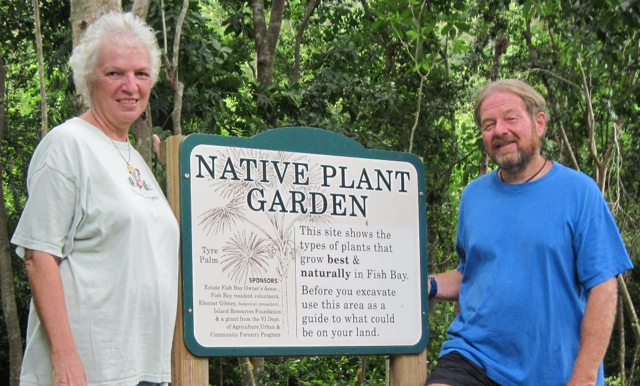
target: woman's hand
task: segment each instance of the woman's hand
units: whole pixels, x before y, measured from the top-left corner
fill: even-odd
[[[161,154],[161,140],[158,135],[154,134],[153,135],[153,146],[157,157],[160,158]]]
[[[53,369],[53,385],[63,385],[67,386],[86,385],[87,381],[82,362],[78,355],[69,322],[62,281],[58,265],[60,258],[45,252],[34,250],[26,250],[25,261],[35,307],[49,345]]]
[[[56,354],[52,354],[53,375],[53,386],[84,386],[88,384],[82,363],[76,351],[69,352]]]

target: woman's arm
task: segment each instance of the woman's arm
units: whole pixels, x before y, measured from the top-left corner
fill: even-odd
[[[45,333],[49,345],[53,369],[53,385],[86,385],[87,381],[82,363],[77,353],[69,322],[60,272],[58,266],[59,258],[48,253],[32,250],[26,250],[25,260],[35,308]]]

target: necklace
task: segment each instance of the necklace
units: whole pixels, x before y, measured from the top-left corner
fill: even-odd
[[[105,130],[101,129],[97,119],[96,118],[93,112],[93,110],[89,109],[88,113],[90,114],[92,119],[94,122],[90,124],[92,124],[97,127],[107,135],[107,136],[110,140],[115,148],[127,165],[127,170],[128,170],[130,174],[134,174],[135,170],[135,169],[130,163],[131,152],[131,148],[130,144],[128,140],[126,141],[128,146],[128,159],[125,159],[123,155],[120,151],[111,137],[107,134]]]
[[[128,149],[128,159],[125,159],[123,155],[118,148],[114,141],[110,138],[109,138],[116,149],[120,155],[127,165],[127,168],[130,174],[134,174],[135,169],[130,163],[131,151],[131,147],[129,141],[127,141]]]
[[[544,162],[541,168],[533,175],[530,178],[523,182],[524,183],[529,182],[532,180],[542,172],[547,163],[547,159],[545,158],[544,157]],[[501,169],[498,171],[498,175],[502,182],[504,182],[504,178],[503,180]]]

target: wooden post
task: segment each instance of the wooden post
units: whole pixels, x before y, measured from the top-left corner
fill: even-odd
[[[423,386],[427,379],[427,352],[426,349],[419,354],[413,355],[392,355],[390,358],[390,386]]]
[[[182,288],[181,265],[180,263],[179,270],[178,308],[172,350],[172,385],[176,385],[205,386],[209,384],[209,379],[208,358],[200,358],[195,356],[189,352],[184,343],[183,315],[182,308]],[[180,180],[179,169],[179,146],[185,136],[173,136],[166,139],[166,143],[160,157],[166,154],[167,188],[167,197],[170,204],[176,217],[180,220],[180,199],[179,184]]]

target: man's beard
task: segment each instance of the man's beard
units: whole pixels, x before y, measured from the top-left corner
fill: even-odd
[[[516,153],[504,154],[505,155],[495,154],[492,159],[501,169],[510,174],[517,174],[526,169],[535,156],[540,153],[541,145],[541,139],[534,130],[532,139],[528,144],[524,145],[520,142],[517,143],[518,147]],[[513,139],[505,137],[503,138],[494,139],[494,143],[491,145],[501,145],[509,142]]]

